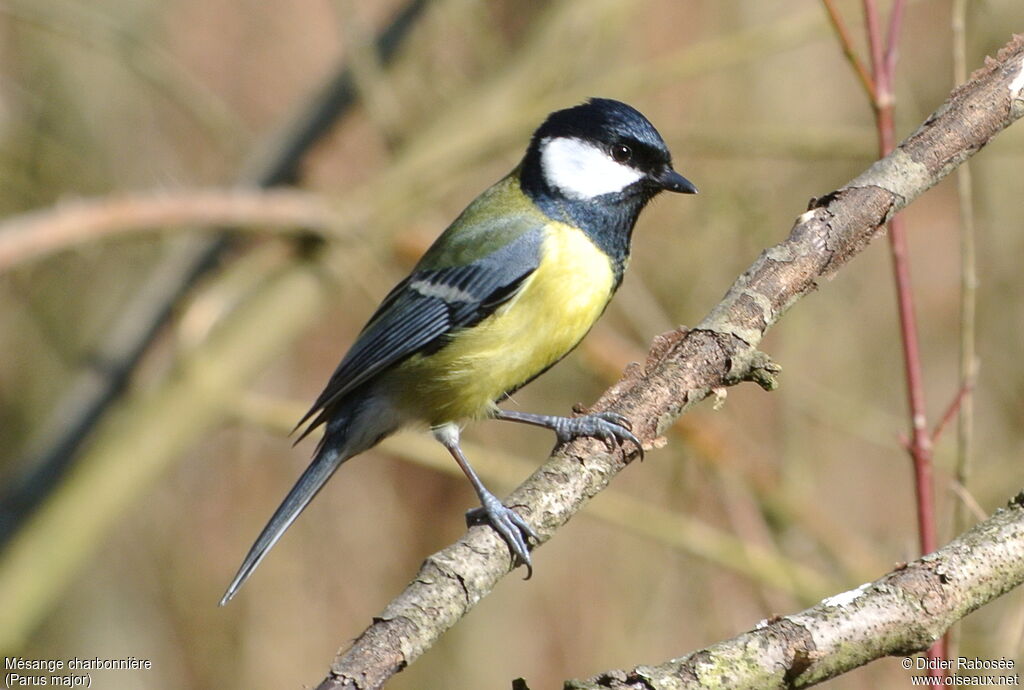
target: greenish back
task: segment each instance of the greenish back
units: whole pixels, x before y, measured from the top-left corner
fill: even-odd
[[[478,196],[443,233],[427,251],[416,266],[416,271],[468,265],[498,250],[525,234],[533,232],[540,233],[550,221],[520,189],[518,168]]]

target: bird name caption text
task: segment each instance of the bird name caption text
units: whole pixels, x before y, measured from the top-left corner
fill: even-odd
[[[148,659],[142,659],[132,656],[123,658],[79,657],[36,659],[6,656],[4,660],[4,687],[8,689],[28,687],[64,687],[91,688],[93,684],[93,672],[100,671],[151,670],[154,664]]]

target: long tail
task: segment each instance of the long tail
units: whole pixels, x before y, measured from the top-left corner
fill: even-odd
[[[219,603],[221,607],[230,601],[271,549],[317,494],[338,468],[350,455],[343,455],[337,447],[321,447],[316,456],[297,481],[262,531],[249,551],[236,574]]]

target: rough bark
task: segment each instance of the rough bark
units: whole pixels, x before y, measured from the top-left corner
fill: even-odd
[[[837,676],[886,655],[908,655],[928,649],[954,622],[1024,582],[1024,491],[1004,508],[942,549],[896,569],[880,579],[829,598],[800,613],[761,622],[755,629],[728,640],[656,666],[638,666],[629,670],[610,670],[586,680],[567,681],[564,690],[685,690],[726,686],[734,690],[808,687]]]

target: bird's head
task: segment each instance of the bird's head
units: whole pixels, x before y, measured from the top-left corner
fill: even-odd
[[[621,200],[641,200],[641,204],[663,190],[690,194],[698,192],[696,187],[672,168],[671,155],[662,137],[645,116],[627,104],[612,99],[594,98],[582,104],[552,113],[534,133],[523,164],[522,177],[524,188],[532,193],[585,202],[600,199],[612,203]]]

